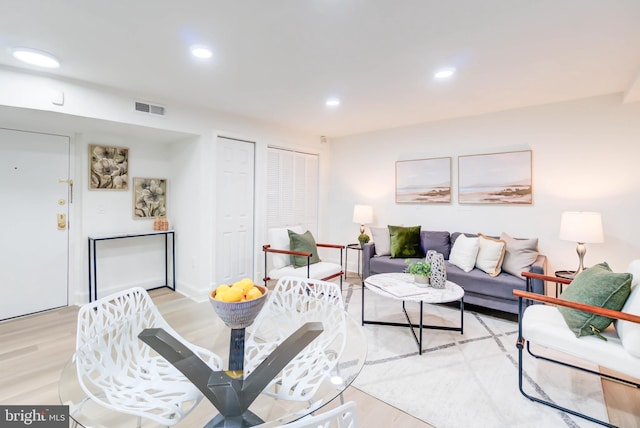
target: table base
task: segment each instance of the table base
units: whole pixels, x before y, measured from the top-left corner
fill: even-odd
[[[255,426],[264,423],[264,421],[252,412],[247,410],[242,416],[236,417],[224,417],[223,415],[219,414],[204,426],[204,428],[247,428]]]
[[[389,322],[364,319],[364,291],[365,287],[363,285],[362,294],[362,325],[366,324],[391,326],[406,327],[410,328],[415,341],[418,347],[419,355],[422,354],[423,329],[430,329],[454,331],[459,331],[463,335],[463,331],[464,297],[459,300],[460,304],[460,327],[454,327],[434,325],[425,325],[423,322],[423,310],[424,302],[419,302],[420,306],[420,319],[418,325],[412,322],[406,310],[405,301],[402,301],[402,308],[408,323]],[[417,336],[414,328],[418,328],[419,333]]]

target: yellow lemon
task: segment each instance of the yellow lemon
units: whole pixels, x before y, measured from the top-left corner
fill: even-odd
[[[216,295],[222,294],[229,290],[231,288],[229,285],[223,284],[221,285],[219,285],[216,289]]]
[[[250,289],[252,288],[254,284],[252,280],[249,278],[243,278],[233,284],[233,287],[237,287],[242,289],[245,293]]]
[[[256,287],[252,287],[254,288],[249,289],[247,293],[246,294],[246,299],[248,300],[252,300],[258,298],[262,296],[262,292]]]
[[[221,297],[222,301],[229,302],[237,302],[241,301],[244,297],[244,295],[241,289],[235,287],[231,287],[230,289],[223,293],[222,293]]]

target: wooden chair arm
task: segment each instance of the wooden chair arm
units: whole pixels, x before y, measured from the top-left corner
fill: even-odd
[[[274,249],[268,244],[263,246],[262,248],[264,252],[275,253],[293,255],[298,256],[309,257],[313,254],[312,253],[306,252],[294,251],[286,250]]]
[[[566,307],[611,318],[628,321],[640,324],[640,316],[627,313],[585,304],[570,301],[549,296],[513,289],[513,295],[517,296],[517,297]]]
[[[334,244],[316,243],[317,248],[318,247],[333,248],[339,249],[343,249],[346,247],[343,245]]]
[[[569,284],[573,281],[571,279],[563,278],[552,276],[550,276],[524,271],[520,275],[526,278],[536,279],[564,284]]]

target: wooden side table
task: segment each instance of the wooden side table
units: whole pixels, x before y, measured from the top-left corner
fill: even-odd
[[[357,271],[358,277],[362,279],[361,270],[361,262],[362,246],[358,243],[354,243],[346,245],[345,256],[345,260],[344,279],[347,279],[348,265],[348,258],[349,250],[354,250],[358,252],[358,258]]]

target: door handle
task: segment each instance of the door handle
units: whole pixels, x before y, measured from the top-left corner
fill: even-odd
[[[57,229],[60,230],[65,230],[66,228],[66,214],[62,213],[63,214],[57,214]]]

